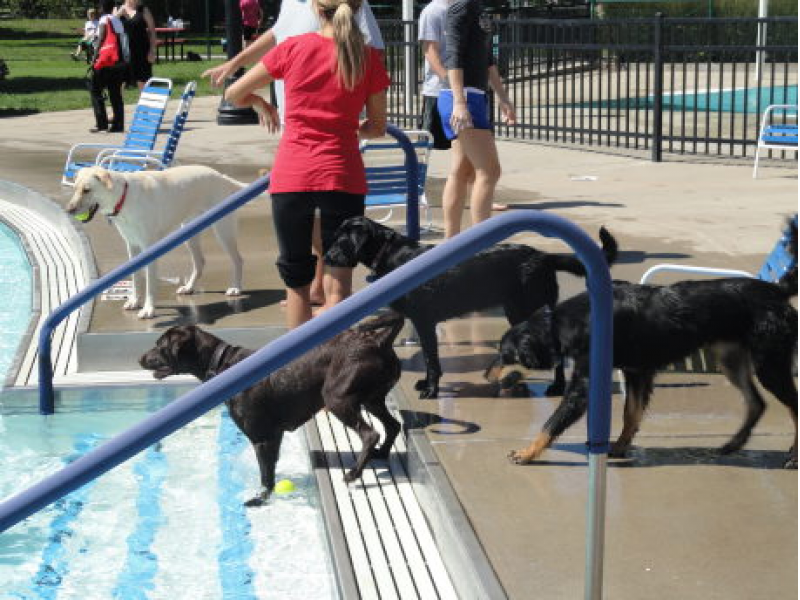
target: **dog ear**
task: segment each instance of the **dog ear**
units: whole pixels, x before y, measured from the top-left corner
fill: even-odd
[[[97,170],[95,173],[95,177],[102,183],[110,190],[114,189],[113,188],[113,180],[111,175],[109,171],[102,169],[104,170]]]

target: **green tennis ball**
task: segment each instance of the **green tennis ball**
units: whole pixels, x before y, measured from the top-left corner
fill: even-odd
[[[296,488],[292,481],[284,479],[277,482],[274,488],[274,492],[278,494],[286,494],[294,492]]]
[[[87,210],[87,211],[80,213],[74,215],[74,218],[81,222],[86,222],[90,219],[91,215],[91,211]]]

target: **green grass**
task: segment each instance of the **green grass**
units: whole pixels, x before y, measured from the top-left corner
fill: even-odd
[[[5,60],[9,70],[7,78],[0,82],[0,117],[4,116],[87,108],[91,106],[86,83],[87,67],[86,62],[76,62],[69,57],[81,35],[83,20],[45,19],[39,20],[18,20],[0,21],[0,59]],[[174,62],[162,61],[154,66],[154,76],[171,78],[178,94],[189,80],[196,80],[198,84],[197,96],[220,93],[199,75],[206,69],[223,61],[214,59],[210,61],[194,62],[178,61]],[[206,39],[186,37],[190,40],[185,48],[206,57]],[[135,103],[139,94],[138,89],[125,90],[125,103]],[[222,54],[218,43],[212,50],[212,54]]]

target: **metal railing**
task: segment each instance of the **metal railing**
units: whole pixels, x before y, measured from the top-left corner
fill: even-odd
[[[166,237],[127,262],[95,281],[54,310],[47,318],[40,329],[38,346],[39,406],[41,414],[53,414],[55,407],[55,395],[53,385],[53,373],[51,353],[51,337],[56,327],[73,312],[123,278],[144,267],[259,195],[267,189],[269,180],[268,174],[233,195],[202,215]],[[386,132],[396,139],[404,149],[407,178],[407,235],[412,239],[419,240],[419,217],[418,162],[416,151],[408,137],[398,127],[389,124]]]
[[[591,238],[574,224],[560,217],[542,212],[517,211],[492,218],[431,249],[325,312],[279,338],[221,374],[184,395],[132,427],[43,480],[0,504],[0,532],[5,531],[25,518],[132,457],[238,393],[250,387],[284,365],[368,315],[477,252],[522,231],[535,231],[549,237],[560,237],[569,244],[586,267],[588,289],[591,303],[590,364],[587,429],[589,460],[589,495],[587,507],[585,598],[595,600],[602,597],[602,582],[606,486],[606,463],[610,430],[612,346],[612,293],[610,273],[603,253]]]
[[[759,117],[769,104],[797,104],[798,18],[792,17],[744,18],[653,18],[604,19],[497,19],[493,21],[493,53],[517,113],[517,124],[503,125],[497,108],[493,108],[495,135],[505,138],[649,151],[654,161],[661,160],[662,153],[712,155],[736,157],[752,156],[757,138]],[[420,80],[414,89],[407,88],[405,70],[407,63],[422,74],[422,58],[418,42],[412,59],[406,59],[408,44],[403,37],[403,22],[380,22],[387,48],[386,59],[392,80],[388,104],[391,119],[409,128],[418,125]],[[412,112],[406,109],[409,97],[416,98]]]

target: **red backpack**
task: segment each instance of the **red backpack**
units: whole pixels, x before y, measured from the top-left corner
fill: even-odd
[[[100,69],[114,66],[123,61],[123,55],[120,43],[119,36],[114,29],[111,19],[107,19],[104,24],[105,34],[103,43],[98,52],[97,57],[93,65],[94,70],[100,70]]]

